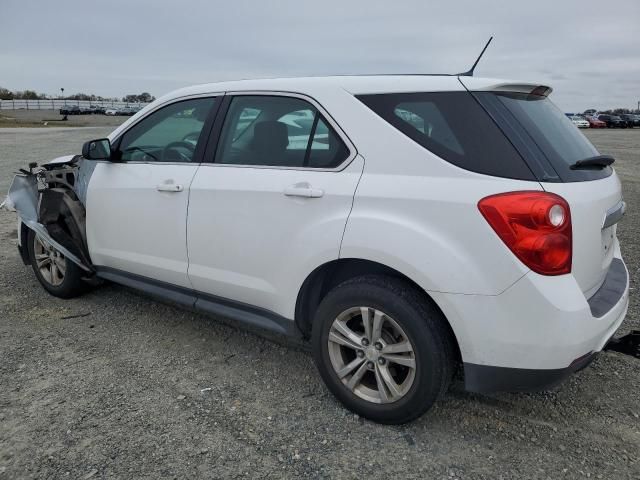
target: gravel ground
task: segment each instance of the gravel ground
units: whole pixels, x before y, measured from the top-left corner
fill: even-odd
[[[81,298],[65,301],[47,295],[17,256],[14,214],[0,213],[0,478],[303,478],[415,478],[472,479],[571,478],[640,479],[640,399],[639,360],[621,354],[603,353],[589,368],[577,374],[555,391],[536,394],[468,395],[457,382],[435,408],[412,424],[396,427],[373,424],[346,411],[324,388],[308,354],[300,349],[226,326],[212,318],[167,306],[122,287],[107,285]],[[615,155],[630,210],[618,230],[632,280],[631,305],[622,331],[639,327],[638,272],[640,268],[640,166],[640,130],[586,132],[601,151]],[[0,191],[6,191],[13,171],[28,163],[79,150],[82,141],[109,133],[107,128],[77,129],[0,129]]]

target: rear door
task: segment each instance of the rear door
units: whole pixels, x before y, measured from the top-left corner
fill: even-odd
[[[189,188],[198,167],[217,104],[216,98],[208,97],[177,101],[153,112],[132,126],[113,142],[113,161],[98,162],[92,175],[87,194],[87,240],[93,264],[99,267],[130,273],[184,287],[190,287],[187,274],[186,224]]]
[[[572,273],[587,299],[601,286],[617,249],[616,224],[624,211],[620,181],[611,167],[602,165],[576,169],[576,162],[601,155],[578,128],[546,97],[547,88],[542,88],[543,95],[518,92],[473,92],[522,154],[545,190],[562,196],[570,205],[573,237]]]
[[[260,94],[240,94],[230,97],[228,110],[210,145],[216,144],[195,176],[191,189],[188,221],[189,277],[194,288],[199,291],[264,308],[292,319],[298,287],[315,267],[338,257],[341,239],[364,163],[346,137],[313,100],[291,94]]]

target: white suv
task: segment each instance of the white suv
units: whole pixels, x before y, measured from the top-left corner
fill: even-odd
[[[59,297],[73,297],[104,278],[199,310],[274,332],[309,339],[318,369],[329,389],[352,411],[382,423],[406,422],[424,413],[446,389],[458,364],[462,366],[466,389],[478,392],[502,390],[527,391],[548,388],[589,363],[621,325],[628,306],[628,274],[620,253],[615,227],[625,208],[612,158],[601,154],[547,98],[547,86],[458,76],[348,76],[340,77],[259,80],[208,84],[178,90],[152,103],[105,138],[85,143],[82,156],[63,157],[16,176],[7,203],[20,213],[20,252],[46,290]]]

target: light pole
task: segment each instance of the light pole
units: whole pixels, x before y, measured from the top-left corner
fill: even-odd
[[[61,92],[61,97],[64,97],[64,88],[60,88]],[[66,107],[66,101],[65,99],[64,104]]]

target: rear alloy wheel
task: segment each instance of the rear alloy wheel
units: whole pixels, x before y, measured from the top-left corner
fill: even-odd
[[[57,297],[64,298],[70,298],[78,296],[88,290],[89,286],[82,278],[84,274],[82,270],[73,262],[67,258],[43,237],[30,230],[27,240],[28,251],[31,264],[37,279],[43,287],[51,294]]]
[[[348,309],[341,313],[333,322],[328,338],[328,349],[333,369],[344,385],[356,395],[364,400],[375,403],[392,403],[403,397],[414,383],[416,367],[416,362],[413,348],[406,334],[397,322],[380,310],[363,306]]]
[[[407,422],[418,417],[431,407],[448,386],[451,380],[455,357],[453,340],[450,336],[446,321],[433,302],[414,286],[401,279],[378,275],[368,275],[349,280],[333,288],[321,301],[313,321],[312,342],[314,361],[329,390],[348,408],[359,415],[381,423],[397,424]]]

